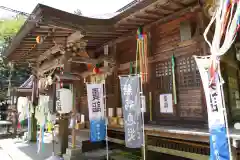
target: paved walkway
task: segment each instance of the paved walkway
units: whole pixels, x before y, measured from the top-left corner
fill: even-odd
[[[7,155],[9,154],[7,153],[1,148],[0,149],[0,155],[1,159],[6,160],[11,160],[13,159],[9,156],[11,155]]]
[[[52,148],[52,141],[51,134],[45,134],[44,142],[44,146],[42,151],[39,152],[41,153],[37,153],[37,145],[36,143],[32,143],[24,142],[23,140],[19,139],[4,139],[0,140],[0,159],[3,160],[44,160],[50,157],[52,154],[53,149]],[[83,140],[87,140],[89,136],[88,135],[88,134],[84,132],[77,135],[77,146],[80,146],[81,141]],[[55,153],[59,153],[60,152],[60,148],[59,144],[55,144]],[[71,136],[69,136],[69,147],[71,144]]]

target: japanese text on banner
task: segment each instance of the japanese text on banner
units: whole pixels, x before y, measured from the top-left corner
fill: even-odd
[[[142,125],[140,101],[140,88],[139,77],[137,76],[132,76],[130,77],[122,77],[120,78],[121,92],[123,108],[123,112],[125,125],[125,139],[126,147],[131,148],[139,148],[142,146],[143,138],[142,129]]]

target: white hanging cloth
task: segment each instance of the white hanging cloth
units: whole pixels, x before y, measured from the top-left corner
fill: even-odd
[[[18,99],[17,108],[19,115],[19,120],[20,122],[26,119],[27,119],[28,115],[29,105],[28,98],[26,97],[19,97]]]
[[[41,126],[43,126],[46,122],[47,117],[49,112],[48,104],[49,100],[49,96],[40,95],[39,98],[39,104],[36,108],[35,113],[35,117],[40,125]]]

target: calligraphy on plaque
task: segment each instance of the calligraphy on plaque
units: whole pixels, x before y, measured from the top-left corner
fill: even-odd
[[[130,76],[128,77],[120,77],[121,94],[123,109],[124,122],[125,136],[125,143],[126,147],[131,148],[141,148],[143,141],[142,119],[141,112],[141,108],[140,87],[140,81],[139,76]]]
[[[173,107],[172,98],[172,94],[160,94],[160,112],[163,113],[173,113]]]

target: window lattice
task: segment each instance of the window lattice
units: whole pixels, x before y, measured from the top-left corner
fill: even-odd
[[[188,56],[190,57],[183,57],[179,58],[177,64],[178,71],[179,77],[178,75],[179,86],[182,87],[199,87],[201,82],[200,74],[198,68],[194,59],[192,56]]]
[[[164,62],[159,62],[155,64],[155,68],[156,82],[156,87],[158,90],[162,90],[163,91],[168,92],[172,90],[172,68],[171,61],[166,61]]]
[[[171,66],[171,61],[167,61],[165,62],[161,62],[156,64],[156,76],[157,78],[167,76],[171,76],[172,69]]]

